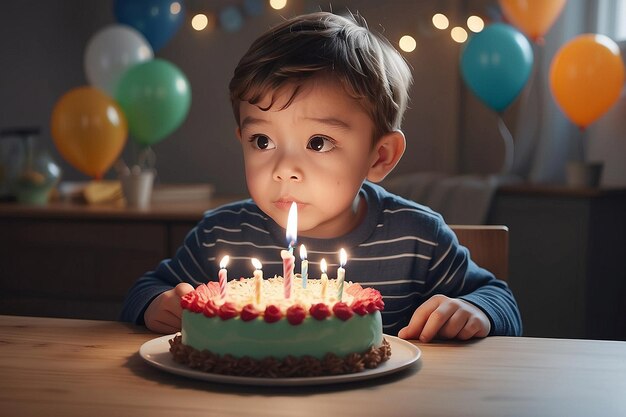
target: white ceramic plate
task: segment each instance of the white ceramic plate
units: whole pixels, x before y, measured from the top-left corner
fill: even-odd
[[[364,380],[379,377],[400,371],[417,362],[421,355],[420,349],[414,345],[402,339],[396,337],[385,335],[386,340],[390,343],[392,355],[389,360],[374,369],[367,369],[361,372],[341,375],[312,377],[272,378],[232,376],[210,373],[192,369],[185,365],[174,362],[169,351],[169,342],[175,335],[173,334],[159,337],[146,342],[140,347],[139,354],[146,362],[159,369],[175,374],[191,378],[213,382],[244,385],[276,386],[321,385]]]

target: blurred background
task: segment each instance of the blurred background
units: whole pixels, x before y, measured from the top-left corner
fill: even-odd
[[[212,183],[219,192],[238,194],[246,193],[241,155],[234,134],[235,125],[229,103],[227,86],[238,60],[258,35],[283,19],[298,14],[317,10],[360,13],[367,19],[371,29],[383,33],[396,47],[402,36],[409,35],[416,41],[415,50],[401,52],[412,67],[415,80],[411,93],[411,103],[405,118],[404,129],[408,142],[407,152],[392,177],[417,172],[442,172],[450,174],[499,174],[504,163],[505,145],[497,120],[501,117],[516,143],[515,162],[511,173],[525,180],[542,183],[564,183],[567,160],[586,157],[604,162],[602,185],[626,186],[626,168],[622,161],[626,152],[625,101],[623,91],[618,102],[583,132],[563,114],[550,93],[548,75],[549,66],[559,48],[580,33],[603,33],[624,47],[626,16],[622,0],[571,1],[566,3],[539,43],[530,39],[534,58],[528,80],[519,94],[502,111],[496,111],[477,98],[461,77],[460,56],[467,42],[462,32],[456,41],[450,36],[455,27],[472,36],[466,20],[471,16],[479,16],[485,25],[507,21],[498,2],[485,0],[440,0],[379,2],[375,0],[346,0],[322,3],[309,0],[289,0],[275,10],[268,1],[220,0],[188,0],[182,3],[182,24],[154,53],[154,57],[166,60],[175,65],[188,79],[191,100],[188,112],[177,128],[153,145],[160,183]],[[84,64],[87,45],[96,34],[107,26],[118,24],[112,1],[85,2],[77,0],[25,0],[5,3],[0,18],[2,61],[0,68],[0,128],[35,125],[41,129],[41,138],[61,166],[64,180],[89,180],[88,176],[67,163],[52,143],[50,125],[53,106],[67,91],[89,84]],[[131,135],[121,155],[128,161],[135,160],[139,147]],[[449,22],[439,30],[432,22],[435,14],[444,14]],[[192,20],[198,14],[206,15],[206,26],[193,29]],[[105,178],[114,178],[113,168],[106,170]],[[580,141],[587,142],[582,156]]]

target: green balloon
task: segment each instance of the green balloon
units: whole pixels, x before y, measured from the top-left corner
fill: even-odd
[[[135,65],[128,69],[122,76],[117,87],[115,97],[126,116],[131,139],[143,146],[149,146],[159,142],[179,127],[186,117],[191,103],[191,92],[189,82],[180,69],[173,64],[163,59],[155,59]]]

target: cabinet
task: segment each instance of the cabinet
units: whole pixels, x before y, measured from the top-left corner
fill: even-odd
[[[497,191],[489,218],[489,223],[509,226],[510,271],[509,283],[518,301],[524,324],[524,335],[530,336],[626,340],[626,189],[577,189],[543,186],[507,186]]]
[[[41,207],[12,204],[0,204],[0,314],[11,314],[117,320],[126,291],[140,275],[156,266],[161,260],[171,256],[182,242],[186,234],[200,219],[204,211],[235,198],[213,198],[210,203],[170,204],[155,205],[147,210],[127,209],[123,207],[88,206],[65,203],[56,203]]]

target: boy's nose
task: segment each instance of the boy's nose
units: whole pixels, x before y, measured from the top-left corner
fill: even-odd
[[[302,171],[298,166],[295,159],[284,157],[276,164],[273,174],[273,179],[276,181],[285,181],[289,180],[297,182],[301,181],[303,176]]]

